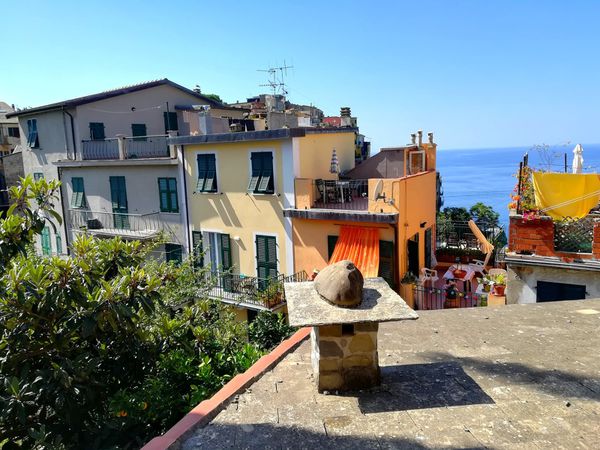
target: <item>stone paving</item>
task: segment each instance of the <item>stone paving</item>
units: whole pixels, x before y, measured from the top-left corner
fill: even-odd
[[[497,308],[471,308],[420,312],[418,321],[381,323],[379,334],[379,356],[382,369],[382,386],[346,395],[318,394],[313,379],[310,358],[310,343],[306,341],[242,394],[238,396],[208,425],[197,430],[181,445],[181,449],[342,449],[508,448],[515,449],[600,449],[600,299],[528,305],[513,305]]]

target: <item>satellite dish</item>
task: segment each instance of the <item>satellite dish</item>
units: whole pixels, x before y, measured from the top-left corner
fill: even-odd
[[[378,180],[374,190],[372,201],[376,201],[380,199],[383,198],[385,199],[385,194],[381,195],[383,188],[383,184],[382,180]]]

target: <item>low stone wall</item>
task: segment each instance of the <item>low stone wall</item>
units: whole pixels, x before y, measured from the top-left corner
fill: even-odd
[[[355,390],[378,385],[380,381],[380,374],[377,347],[378,322],[365,322],[352,324],[339,324],[314,327],[311,333],[312,349],[311,355],[314,372],[316,376],[319,392],[326,391],[340,391]]]

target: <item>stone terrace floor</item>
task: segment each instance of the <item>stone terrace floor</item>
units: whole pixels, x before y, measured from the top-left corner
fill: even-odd
[[[553,449],[600,448],[600,299],[488,308],[423,311],[417,321],[381,324],[379,336],[379,352],[383,382],[380,388],[343,395],[317,394],[311,373],[310,343],[306,341],[242,394],[236,398],[208,425],[195,431],[182,445],[184,450],[233,448],[270,449],[301,448],[319,449],[492,448],[530,449]]]

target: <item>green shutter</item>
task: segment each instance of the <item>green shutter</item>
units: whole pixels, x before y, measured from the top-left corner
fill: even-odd
[[[47,256],[51,254],[51,247],[50,232],[49,228],[46,226],[42,229],[41,236],[41,241],[42,253]]]
[[[34,178],[34,181],[38,181],[39,180],[44,179],[44,174],[40,172],[37,172],[33,174]]]
[[[112,176],[108,179],[110,180],[112,207],[114,216],[113,219],[114,227],[118,229],[129,229],[129,220],[127,215],[128,211],[125,177],[121,176]]]
[[[176,182],[176,178],[158,178],[159,191],[160,209],[161,212],[169,212],[178,213],[178,202]]]
[[[60,255],[61,253],[62,255],[62,239],[59,233],[56,236],[56,253]]]
[[[198,231],[192,231],[192,240],[194,260],[194,267],[198,268],[204,266],[203,251],[202,232]]]
[[[328,249],[328,261],[331,260],[334,250],[338,240],[339,236],[329,235],[328,237],[327,235]]]
[[[231,257],[231,253],[230,238],[228,234],[219,234],[221,252],[222,272],[224,273],[223,280],[223,287],[226,291],[231,292],[232,290],[232,276],[228,272],[232,266]]]
[[[174,261],[178,266],[182,261],[183,252],[182,251],[182,246],[178,244],[167,243],[165,246],[166,262]]]
[[[178,125],[177,116],[176,112],[163,112],[164,123],[165,127],[165,134],[169,131],[178,131]]]
[[[84,182],[82,177],[72,177],[71,180],[73,192],[72,196],[71,205],[72,208],[86,208],[86,201],[84,187]]]
[[[380,240],[379,243],[379,254],[380,252],[378,276],[384,278],[386,282],[391,286],[389,287],[395,288],[394,257],[394,242],[390,241],[384,241]]]
[[[257,188],[261,174],[262,168],[262,159],[260,153],[253,152],[251,155],[251,176],[248,188],[248,192],[256,192]]]
[[[258,278],[267,279],[277,277],[277,261],[276,238],[271,236],[265,236],[257,235],[256,240],[257,274]]]
[[[105,138],[105,128],[103,123],[99,122],[91,122],[89,123],[90,133],[90,139],[93,140],[104,140]]]
[[[216,174],[216,159],[214,154],[203,154],[197,156],[198,174],[198,179],[196,189],[197,192],[216,192],[217,188],[216,183],[217,179]]]
[[[132,131],[132,137],[133,135],[135,141],[144,141],[146,140],[147,132],[146,124],[133,124],[131,125]]]

